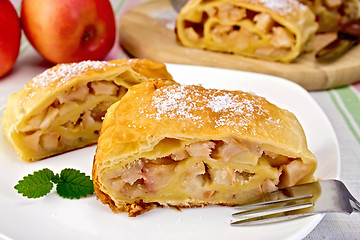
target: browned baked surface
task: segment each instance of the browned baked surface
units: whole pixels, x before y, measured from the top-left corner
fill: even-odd
[[[158,205],[180,207],[191,207],[212,204],[232,205],[255,197],[264,192],[310,180],[316,168],[316,159],[307,147],[306,139],[301,125],[293,114],[270,103],[264,98],[247,92],[206,89],[200,86],[187,86],[178,84],[173,81],[159,81],[141,83],[132,87],[120,101],[110,107],[105,117],[98,144],[93,167],[93,179],[96,192],[102,202],[109,205],[114,212],[127,211],[132,216],[136,212],[141,213]]]

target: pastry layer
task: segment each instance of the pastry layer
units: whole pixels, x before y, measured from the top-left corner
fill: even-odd
[[[255,198],[262,193],[312,180],[317,163],[315,157],[308,149],[303,129],[293,114],[270,103],[264,98],[246,92],[209,89],[198,86],[184,86],[171,81],[151,81],[133,86],[120,101],[110,107],[104,120],[93,165],[93,178],[95,191],[104,204],[108,204],[114,212],[127,211],[130,216],[135,216],[157,205],[181,207],[203,206],[210,204],[232,205]]]
[[[176,31],[178,39],[184,46],[231,53],[273,61],[289,62],[293,60],[304,51],[313,49],[313,38],[318,26],[315,20],[315,16],[309,8],[295,0],[214,0],[210,1],[206,0],[192,0],[185,5],[179,14],[176,23]]]
[[[106,111],[109,106],[123,97],[129,87],[140,82],[157,79],[172,79],[171,75],[167,71],[164,64],[142,59],[124,59],[109,61],[86,61],[78,63],[64,64],[59,64],[38,75],[18,92],[11,95],[8,99],[2,120],[2,124],[4,132],[16,150],[20,158],[29,161],[33,161],[88,145],[96,143]]]

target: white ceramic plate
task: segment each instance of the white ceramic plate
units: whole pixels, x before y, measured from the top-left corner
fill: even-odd
[[[230,227],[229,220],[233,209],[229,207],[212,206],[203,208],[185,209],[181,212],[172,209],[164,208],[156,209],[135,218],[128,218],[126,213],[120,214],[113,214],[110,209],[99,201],[93,196],[77,200],[69,200],[61,198],[53,191],[44,198],[36,199],[28,199],[19,195],[13,188],[19,179],[28,174],[46,167],[56,172],[60,172],[64,168],[76,168],[90,175],[91,171],[95,146],[82,149],[31,164],[20,161],[0,130],[0,238],[9,239],[103,239],[223,239],[300,239],[307,235],[321,220],[322,216],[318,215],[280,223],[248,227]],[[290,110],[297,116],[305,131],[310,149],[317,157],[319,162],[316,177],[324,179],[339,177],[340,163],[338,144],[334,131],[328,119],[318,105],[304,89],[293,83],[276,77],[239,71],[200,67],[168,64],[168,70],[178,82],[189,84],[201,84],[206,87],[225,89],[235,89],[247,91],[263,96],[280,107]],[[0,106],[6,105],[2,100]]]

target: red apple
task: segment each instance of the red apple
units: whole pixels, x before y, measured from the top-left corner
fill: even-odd
[[[114,14],[109,0],[23,0],[21,8],[21,23],[26,36],[33,47],[47,60],[53,63],[76,62],[84,60],[100,60],[104,58],[114,45],[116,31]]]
[[[15,63],[19,53],[20,46],[21,32],[20,21],[16,11],[12,4],[9,0],[0,0],[0,61],[0,77],[4,76],[4,75],[10,71]]]

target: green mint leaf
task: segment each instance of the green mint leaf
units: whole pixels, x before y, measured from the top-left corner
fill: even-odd
[[[52,184],[51,180],[54,176],[54,173],[50,170],[46,168],[43,169],[35,172],[32,175],[30,174],[26,176],[21,180],[18,183],[14,188],[21,194],[26,197],[31,198],[38,198],[44,196],[50,192],[53,187],[53,182]]]
[[[74,199],[74,198],[78,199],[81,197],[85,197],[94,193],[93,183],[89,176],[86,176],[83,172],[82,174],[79,170],[67,168],[61,171],[60,176],[59,182],[56,189],[58,194],[62,197],[67,198]]]

